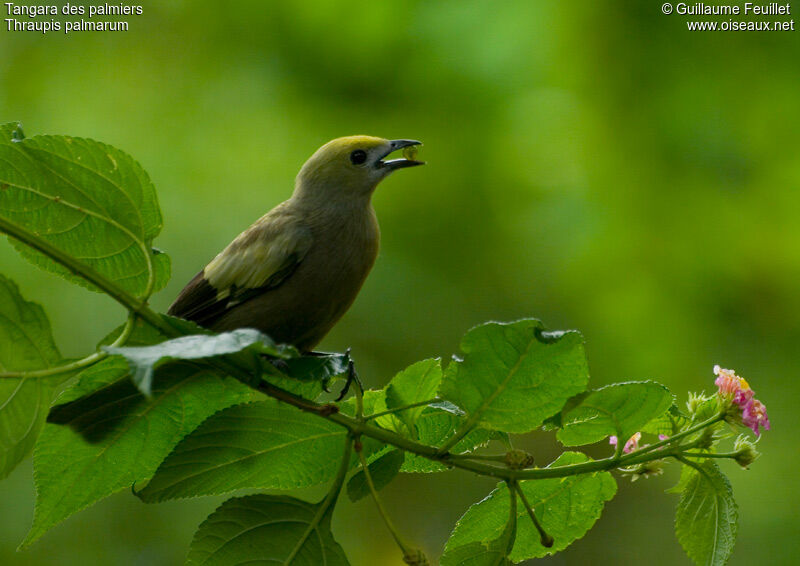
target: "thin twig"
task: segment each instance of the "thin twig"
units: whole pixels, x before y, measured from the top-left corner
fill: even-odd
[[[506,462],[506,454],[490,455],[484,455],[469,453],[461,453],[457,454],[449,453],[447,457],[448,460],[461,459],[490,461],[501,462]]]
[[[378,494],[371,476],[366,459],[358,443],[356,449],[361,467],[370,492],[374,502],[383,520],[398,546],[403,553],[404,557],[412,555],[413,549],[405,543],[390,518]]]
[[[435,398],[430,400],[421,401],[405,405],[366,416],[365,419],[366,421],[378,418],[384,416],[393,414],[414,408],[429,405],[441,401],[441,399]]]
[[[288,557],[284,560],[283,565],[291,564],[297,553],[301,550],[309,536],[317,527],[331,508],[336,502],[341,491],[346,476],[349,469],[351,452],[353,443],[353,439],[349,436],[345,440],[345,447],[344,452],[338,472],[325,498],[319,505],[319,507],[308,527]]]
[[[483,475],[508,480],[557,478],[586,473],[611,470],[634,460],[638,463],[659,459],[671,454],[648,454],[661,447],[674,442],[713,423],[723,419],[724,415],[718,415],[668,439],[622,456],[552,468],[516,470],[483,464],[469,459],[450,459],[449,449],[468,432],[467,422],[443,447],[437,448],[415,442],[391,431],[377,427],[339,413],[337,405],[318,404],[293,394],[252,375],[252,370],[227,358],[209,360],[209,364],[245,384],[269,396],[303,410],[328,419],[347,429],[351,434],[367,436],[428,459]],[[167,319],[149,308],[146,301],[135,297],[94,270],[23,228],[0,216],[0,231],[43,253],[72,272],[93,284],[133,313],[168,337],[176,337],[184,334],[171,325]]]
[[[553,546],[554,542],[553,537],[548,534],[538,520],[532,508],[518,482],[514,481],[510,484],[522,501],[525,508],[535,527],[539,533],[542,546],[549,548]]]
[[[741,454],[737,452],[719,453],[688,452],[682,452],[681,455],[683,456],[697,458],[725,458],[734,459]]]

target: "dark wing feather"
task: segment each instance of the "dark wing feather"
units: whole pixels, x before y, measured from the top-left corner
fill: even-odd
[[[252,298],[277,287],[281,284],[295,271],[301,260],[299,254],[294,253],[289,255],[279,269],[267,281],[264,285],[256,288],[240,288],[232,287],[229,294],[222,298],[218,298],[218,292],[208,281],[204,275],[204,270],[195,275],[191,281],[187,284],[170,307],[167,314],[195,322],[205,327],[209,328],[230,309]]]
[[[209,326],[225,313],[227,306],[227,298],[221,301],[217,299],[217,292],[204,277],[204,271],[200,270],[184,288],[170,307],[167,314],[196,322],[202,326]]]
[[[169,310],[168,314],[194,321],[201,325],[209,328],[229,310],[252,298],[280,285],[293,273],[311,247],[313,239],[311,231],[291,208],[290,201],[286,201],[269,212],[236,238],[186,285]]]

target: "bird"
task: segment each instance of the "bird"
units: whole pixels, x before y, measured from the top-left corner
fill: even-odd
[[[304,164],[297,175],[291,197],[273,208],[240,234],[189,281],[166,312],[170,315],[189,320],[217,333],[242,328],[254,328],[264,333],[277,343],[290,344],[302,352],[311,352],[352,305],[378,255],[380,232],[371,197],[378,184],[396,170],[425,164],[415,158],[420,141],[406,139],[388,139],[363,135],[340,137],[322,145]],[[385,159],[397,150],[403,150],[403,158]]]

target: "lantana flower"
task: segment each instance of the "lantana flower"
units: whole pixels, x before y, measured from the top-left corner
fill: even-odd
[[[626,454],[639,449],[639,442],[641,438],[641,432],[637,432],[630,437],[626,443],[623,448],[623,452]],[[617,436],[609,436],[609,443],[616,447],[618,443],[618,439]]]
[[[770,422],[767,414],[765,405],[756,399],[750,399],[743,408],[742,421],[744,425],[752,429],[757,436],[760,436],[759,426],[763,427],[766,430],[770,430]]]
[[[743,435],[739,435],[735,441],[734,445],[735,461],[746,470],[760,455],[756,448],[755,444]]]
[[[765,405],[754,397],[754,392],[744,378],[736,375],[735,371],[715,365],[713,370],[717,378],[714,383],[718,388],[718,395],[733,405],[736,405],[741,412],[741,423],[753,430],[756,436],[760,435],[759,426],[769,431],[770,425]]]
[[[737,376],[734,370],[721,368],[718,364],[713,367],[714,374],[718,376],[714,383],[718,388],[718,393],[722,396],[727,397],[731,397],[736,404],[742,407],[753,397],[754,393],[745,379]]]

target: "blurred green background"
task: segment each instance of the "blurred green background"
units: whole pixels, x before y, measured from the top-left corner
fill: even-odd
[[[397,371],[420,358],[454,354],[461,334],[480,321],[539,316],[550,328],[576,328],[585,332],[593,386],[629,379],[658,378],[685,400],[685,390],[713,390],[712,365],[734,368],[747,378],[768,407],[774,428],[759,445],[766,455],[746,472],[726,463],[740,507],[739,539],[731,564],[795,564],[800,548],[800,454],[796,441],[800,328],[800,69],[800,32],[689,33],[682,15],[663,16],[659,2],[479,2],[470,0],[374,2],[197,1],[147,2],[126,33],[49,34],[0,32],[0,121],[22,120],[27,134],[56,133],[96,138],[131,152],[148,170],[158,189],[166,225],[156,244],[172,256],[174,278],[152,302],[164,310],[186,281],[243,228],[290,194],[296,170],[319,145],[334,137],[356,133],[422,139],[427,167],[399,172],[379,187],[374,199],[383,232],[382,253],[357,302],[320,347],[333,351],[351,347],[366,384],[380,387]],[[181,563],[194,530],[222,497],[146,506],[126,492],[105,500],[55,528],[27,553],[13,552],[33,519],[33,483],[30,460],[0,485],[0,565],[168,565]],[[671,530],[677,496],[662,493],[677,479],[673,468],[665,476],[633,484],[621,478],[619,492],[590,534],[544,564],[688,564]],[[437,558],[455,520],[494,486],[492,482],[451,471],[434,476],[404,476],[385,490],[386,499],[403,533]],[[82,355],[124,316],[115,303],[32,268],[2,242],[0,270],[20,283],[26,297],[44,304],[64,354]],[[401,565],[399,554],[369,501],[339,508],[333,529],[355,565]],[[551,436],[540,432],[527,444],[544,464],[559,450]]]

